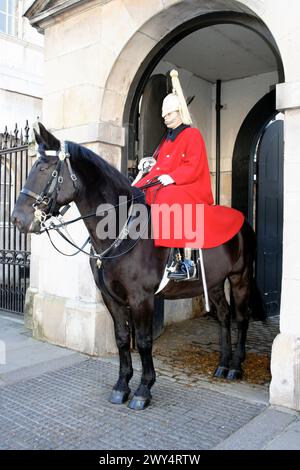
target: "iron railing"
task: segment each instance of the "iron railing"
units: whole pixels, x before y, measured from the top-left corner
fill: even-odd
[[[30,254],[30,239],[28,235],[20,233],[12,224],[10,219],[11,213],[20,191],[26,180],[31,166],[30,158],[28,154],[29,130],[28,122],[27,120],[24,130],[19,130],[17,125],[12,133],[7,132],[7,126],[4,131],[0,136],[0,309],[6,310],[23,314],[24,308],[26,290],[29,284]]]

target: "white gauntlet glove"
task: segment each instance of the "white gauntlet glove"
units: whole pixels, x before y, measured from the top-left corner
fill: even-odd
[[[175,182],[172,177],[166,174],[159,176],[158,179],[163,186],[167,186],[167,185],[175,183]]]
[[[149,172],[154,165],[156,164],[156,160],[152,157],[145,157],[141,159],[138,165],[138,168],[139,172],[135,179],[132,183],[131,186],[133,186],[144,177],[145,174],[149,173]]]
[[[141,159],[138,165],[138,169],[144,173],[148,173],[151,169],[156,163],[156,160],[152,157],[145,157]]]

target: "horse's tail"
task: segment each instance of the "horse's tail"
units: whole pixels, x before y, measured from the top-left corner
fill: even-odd
[[[264,305],[261,294],[257,286],[255,278],[253,276],[250,288],[249,299],[249,305],[250,317],[255,321],[265,321],[267,317]],[[232,319],[236,319],[236,315],[235,304],[232,288],[230,290],[230,301],[229,306],[230,314]]]
[[[258,288],[253,270],[256,258],[256,235],[253,229],[246,219],[243,227],[244,235],[245,233],[248,249],[248,270],[251,281],[250,284],[249,303],[250,315],[253,320],[260,321],[265,321],[267,317],[265,308],[261,293]]]
[[[260,321],[265,321],[267,317],[266,312],[261,293],[258,288],[256,282],[255,278],[253,278],[250,295],[249,305],[251,316],[253,320]]]
[[[250,315],[254,320],[259,321],[265,321],[267,317],[265,308],[261,293],[258,288],[253,270],[256,258],[256,250],[257,244],[256,235],[254,231],[247,221],[247,229],[250,235],[248,240],[251,247],[251,255],[249,261],[251,266],[250,271],[252,280],[250,288],[250,296],[249,301]]]

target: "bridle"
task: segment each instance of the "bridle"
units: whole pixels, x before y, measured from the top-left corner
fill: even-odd
[[[70,161],[70,154],[68,150],[68,142],[62,142],[61,146],[64,150],[55,151],[53,150],[45,150],[44,152],[46,156],[53,156],[58,157],[56,167],[53,171],[43,190],[38,194],[27,188],[26,187],[22,188],[21,193],[26,195],[36,200],[33,204],[34,212],[34,221],[39,222],[43,225],[47,219],[50,219],[54,214],[58,196],[64,180],[63,174],[64,166],[66,165],[76,193],[78,192],[77,177],[73,171]]]
[[[102,260],[116,258],[121,256],[132,250],[141,239],[140,236],[126,251],[114,256],[107,256],[111,251],[119,246],[129,233],[128,224],[130,220],[132,213],[134,201],[144,196],[143,194],[136,196],[132,195],[131,204],[128,211],[128,217],[117,238],[101,253],[96,253],[92,244],[92,253],[84,251],[85,246],[90,242],[90,236],[84,243],[81,248],[62,233],[60,229],[80,220],[84,220],[88,218],[101,215],[97,212],[78,217],[75,219],[57,224],[51,223],[49,227],[46,227],[45,222],[53,216],[57,202],[58,195],[64,181],[62,174],[65,166],[66,165],[76,193],[80,190],[77,184],[78,179],[73,171],[70,160],[70,154],[68,150],[68,142],[64,140],[61,144],[60,148],[65,150],[54,151],[56,150],[44,150],[45,155],[58,157],[56,167],[53,171],[43,190],[38,194],[26,187],[22,188],[21,193],[29,197],[33,198],[35,202],[32,205],[34,209],[34,221],[40,223],[42,229],[39,233],[46,232],[49,239],[53,247],[61,254],[68,256],[74,256],[81,252],[93,259],[96,259],[96,264],[99,269],[102,265]],[[50,230],[54,230],[67,242],[77,250],[75,253],[69,254],[64,253],[56,247],[51,238],[49,232]],[[154,178],[145,185],[139,189],[143,190],[156,185],[162,185]],[[58,213],[63,216],[70,206],[66,206]],[[113,210],[122,204],[118,204],[104,211]],[[144,227],[147,227],[150,220],[150,214],[149,212],[148,220]],[[154,200],[156,195],[156,190]]]

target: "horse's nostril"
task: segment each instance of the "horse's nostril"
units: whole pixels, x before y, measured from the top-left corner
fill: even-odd
[[[22,225],[21,221],[15,216],[11,216],[11,223],[17,227],[20,228]]]

